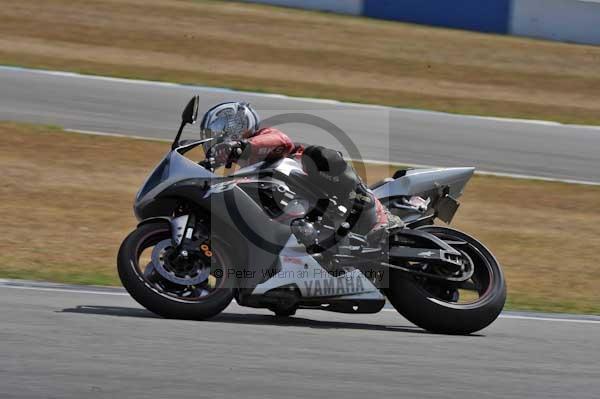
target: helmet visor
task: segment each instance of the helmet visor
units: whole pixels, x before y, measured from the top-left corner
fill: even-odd
[[[219,141],[239,140],[248,129],[248,119],[245,114],[244,110],[241,106],[237,111],[230,109],[225,109],[217,113],[212,121],[210,121],[203,132],[206,137],[211,137],[215,138]]]

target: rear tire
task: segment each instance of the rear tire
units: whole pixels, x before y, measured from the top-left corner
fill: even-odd
[[[485,294],[473,303],[463,304],[454,303],[437,298],[426,291],[416,278],[398,270],[390,269],[389,288],[384,291],[390,302],[398,312],[410,321],[418,326],[434,333],[451,334],[469,334],[485,328],[495,320],[503,309],[506,298],[506,286],[504,276],[499,264],[490,251],[480,242],[466,234],[456,230],[439,226],[428,226],[420,229],[449,241],[453,240],[466,242],[473,254],[479,254],[479,259],[474,261],[479,268],[487,267],[490,278]]]
[[[169,224],[161,222],[142,225],[132,232],[123,242],[119,250],[117,261],[118,271],[121,282],[132,297],[140,304],[150,311],[166,318],[201,320],[215,316],[224,310],[229,304],[233,298],[233,288],[218,288],[203,300],[187,300],[170,296],[161,291],[151,284],[143,277],[138,261],[144,246],[170,237],[170,228]],[[228,261],[226,250],[218,253]],[[218,244],[213,244],[213,252],[219,251]]]

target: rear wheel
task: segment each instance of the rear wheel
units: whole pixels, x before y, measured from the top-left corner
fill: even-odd
[[[216,237],[211,237],[203,253],[210,256],[196,256],[185,262],[175,262],[172,255],[170,228],[168,223],[158,222],[140,226],[125,239],[120,248],[117,261],[119,277],[124,287],[136,301],[149,310],[166,318],[193,319],[199,320],[209,318],[218,314],[228,306],[233,297],[233,288],[226,288],[224,268],[230,263],[222,244]]]
[[[390,302],[399,313],[415,324],[432,332],[448,334],[469,334],[483,329],[495,320],[503,309],[506,298],[506,287],[503,273],[497,261],[490,251],[473,237],[456,230],[439,226],[427,226],[420,229],[440,238],[459,251],[471,262],[473,269],[472,277],[467,281],[459,283],[452,283],[442,280],[426,277],[409,275],[398,270],[390,270],[389,288],[385,292]]]

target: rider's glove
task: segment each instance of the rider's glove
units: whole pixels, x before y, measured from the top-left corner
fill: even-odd
[[[229,142],[224,142],[216,145],[212,150],[212,156],[216,165],[221,165],[225,164],[228,168],[233,161],[234,162],[238,160],[243,151],[243,143],[239,141],[231,141]]]

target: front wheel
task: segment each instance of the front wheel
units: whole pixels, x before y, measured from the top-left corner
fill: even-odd
[[[398,312],[414,324],[431,332],[447,334],[469,334],[485,328],[495,320],[503,309],[506,298],[506,284],[500,265],[490,251],[476,239],[460,231],[440,226],[427,226],[420,229],[442,239],[466,256],[472,264],[474,270],[471,279],[461,283],[455,283],[424,277],[408,275],[398,270],[390,269],[389,287],[385,291],[390,302]]]
[[[229,260],[221,242],[214,237],[202,245],[211,245],[205,251],[210,250],[210,258],[198,256],[185,263],[172,261],[170,224],[158,222],[142,225],[135,230],[123,241],[119,251],[117,262],[119,277],[124,287],[135,300],[150,311],[167,318],[202,320],[216,315],[226,308],[233,298],[233,289],[226,287],[223,269],[228,264]]]

